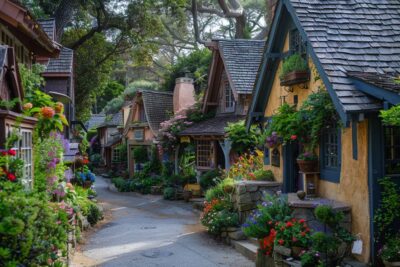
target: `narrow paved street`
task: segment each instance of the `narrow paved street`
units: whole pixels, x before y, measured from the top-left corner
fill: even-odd
[[[99,194],[98,198],[106,210],[110,210],[113,218],[90,236],[81,252],[76,255],[73,262],[73,267],[84,266],[198,266],[254,266],[254,264],[235,251],[234,249],[219,243],[210,238],[198,222],[198,215],[192,209],[190,205],[176,201],[166,201],[158,196],[144,196],[133,193],[115,193],[108,190],[108,180],[98,176],[96,187]]]

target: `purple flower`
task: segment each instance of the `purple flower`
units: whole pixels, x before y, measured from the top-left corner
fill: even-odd
[[[65,192],[63,190],[57,189],[53,191],[53,195],[54,194],[60,197],[64,197],[65,196]]]
[[[47,168],[50,169],[55,169],[56,167],[56,162],[53,160],[51,161],[47,164]]]

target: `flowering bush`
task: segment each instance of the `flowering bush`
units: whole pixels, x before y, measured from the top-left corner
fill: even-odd
[[[208,232],[215,234],[219,234],[222,232],[222,228],[227,227],[233,227],[238,226],[239,222],[238,214],[233,211],[233,207],[230,201],[227,201],[223,199],[214,199],[209,202],[205,202],[203,213],[201,217],[201,223],[207,227]]]
[[[232,178],[235,180],[256,180],[256,176],[255,176],[254,172],[263,168],[263,159],[264,155],[262,151],[258,150],[257,150],[253,153],[249,154],[245,154],[242,156],[240,156],[238,160],[232,165],[227,174],[227,177]]]
[[[276,231],[276,236],[275,243],[289,248],[294,247],[298,247],[307,248],[309,244],[310,240],[310,228],[306,224],[304,219],[298,220],[293,218],[287,221],[283,221],[276,223],[275,227]]]
[[[189,126],[193,124],[192,122],[187,120],[187,116],[183,115],[176,115],[170,119],[161,123],[160,133],[162,138],[161,144],[164,150],[171,151],[179,144],[178,134],[183,130]]]
[[[17,157],[16,156],[16,151],[12,149],[8,149],[10,150],[5,150],[1,151],[0,156],[0,180],[6,181],[17,182],[17,177],[22,177],[22,168],[24,164],[23,160]]]
[[[266,143],[267,147],[272,148],[273,148],[279,145],[280,143],[281,145],[281,139],[278,135],[277,132],[273,131],[270,135],[266,137]]]

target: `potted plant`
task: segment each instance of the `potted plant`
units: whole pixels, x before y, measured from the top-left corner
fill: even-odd
[[[400,235],[396,236],[388,239],[386,243],[379,253],[379,254],[383,261],[386,267],[399,266],[400,266]]]
[[[297,161],[300,171],[304,173],[314,172],[317,171],[318,167],[318,158],[314,153],[310,152],[306,152],[302,153],[298,156]]]
[[[306,250],[310,242],[310,230],[306,224],[304,219],[298,219],[293,218],[293,219],[286,221],[280,221],[276,227],[276,233],[275,246],[282,246],[290,249],[293,257],[299,258],[302,251]]]
[[[309,81],[310,77],[308,66],[306,60],[303,59],[300,54],[296,53],[289,57],[283,62],[282,69],[280,74],[281,86],[288,86],[296,84],[303,83]]]
[[[270,135],[266,137],[266,143],[265,145],[269,148],[274,148],[281,144],[282,142],[281,138],[278,136],[277,132],[273,131]]]

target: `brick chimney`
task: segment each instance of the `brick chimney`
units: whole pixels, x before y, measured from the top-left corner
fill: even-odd
[[[176,79],[176,84],[174,90],[173,98],[173,102],[174,114],[182,113],[189,108],[195,104],[195,91],[193,83],[194,82],[192,78],[185,77],[181,77]]]

